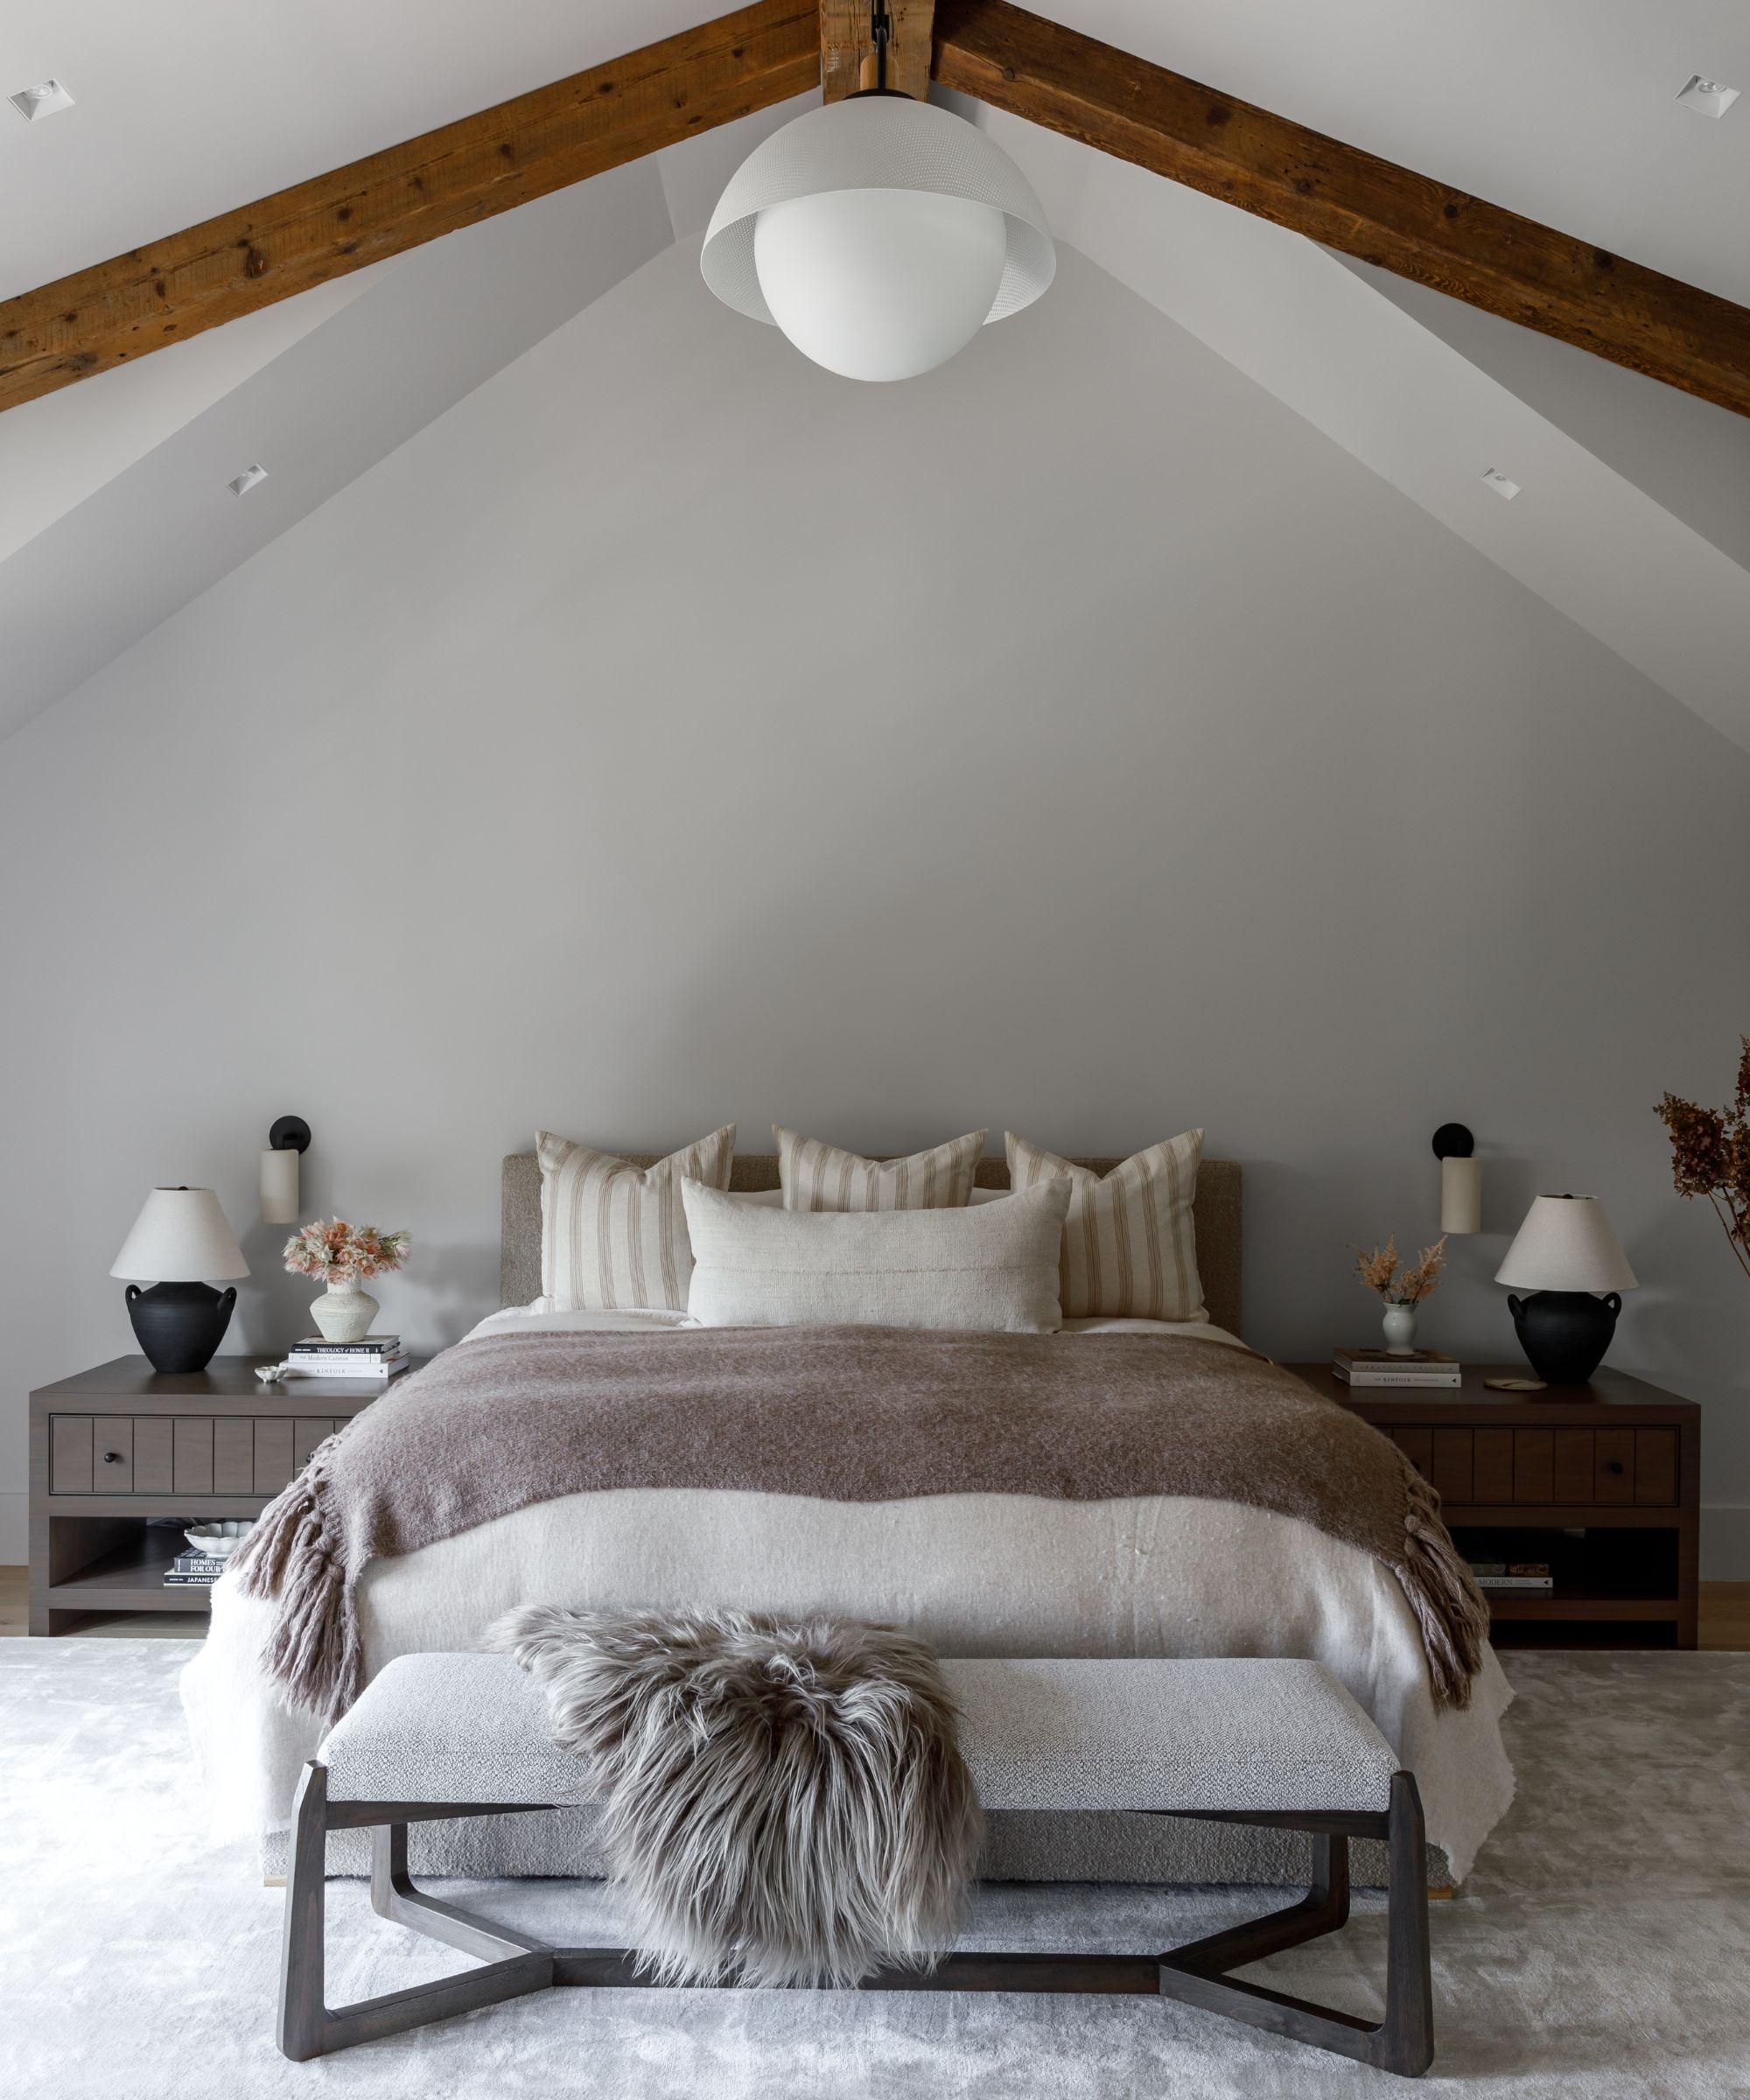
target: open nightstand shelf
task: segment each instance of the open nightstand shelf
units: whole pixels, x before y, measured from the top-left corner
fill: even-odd
[[[1488,1592],[1494,1642],[1499,1647],[1693,1648],[1697,1645],[1699,1416],[1698,1405],[1621,1373],[1601,1369],[1587,1385],[1522,1395],[1490,1391],[1486,1376],[1527,1376],[1524,1366],[1466,1367],[1461,1386],[1439,1390],[1348,1386],[1321,1363],[1286,1366],[1315,1390],[1359,1414],[1396,1441],[1441,1494],[1443,1516],[1461,1550],[1473,1558],[1547,1560],[1555,1579],[1551,1592]]]
[[[386,1390],[378,1379],[299,1380],[264,1386],[254,1376],[262,1356],[218,1356],[202,1373],[158,1374],[143,1357],[130,1355],[47,1387],[31,1395],[31,1546],[28,1629],[34,1635],[95,1629],[121,1615],[173,1614],[191,1634],[200,1632],[211,1601],[204,1587],[164,1587],[164,1572],[185,1543],[180,1529],[146,1521],[254,1517],[299,1470],[315,1447]]]
[[[181,1533],[166,1529],[141,1527],[122,1544],[81,1567],[77,1573],[48,1587],[47,1599],[50,1608],[89,1611],[164,1610],[206,1614],[209,1608],[207,1590],[194,1586],[166,1588],[163,1579],[183,1542]]]

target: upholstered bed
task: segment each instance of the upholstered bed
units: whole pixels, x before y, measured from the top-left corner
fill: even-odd
[[[663,1486],[551,1494],[410,1550],[371,1560],[357,1586],[358,1636],[367,1677],[399,1653],[476,1646],[489,1624],[516,1605],[536,1600],[588,1606],[724,1604],[794,1614],[822,1610],[905,1623],[948,1656],[1284,1655],[1320,1659],[1346,1684],[1419,1777],[1438,1878],[1460,1879],[1513,1790],[1497,1724],[1510,1694],[1488,1651],[1462,1706],[1435,1699],[1418,1618],[1390,1567],[1314,1524],[1242,1500],[1147,1492],[1073,1501],[1020,1493],[948,1493],[850,1500],[781,1492]],[[298,1768],[321,1732],[317,1717],[291,1706],[264,1662],[274,1608],[229,1578],[215,1592],[212,1634],[185,1677],[185,1698],[223,1830],[259,1835],[270,1872],[276,1869]],[[1222,1826],[1068,1816],[992,1820],[986,1872],[1006,1878],[1294,1881],[1304,1871],[1297,1841]],[[635,1313],[544,1314],[527,1311],[541,1286],[540,1175],[532,1153],[503,1164],[502,1311],[473,1331],[476,1362],[496,1338],[635,1329]],[[564,1816],[424,1828],[426,1872],[586,1873],[598,1870],[587,1810]],[[1204,1161],[1195,1192],[1197,1259],[1209,1322],[1152,1331],[1152,1348],[1206,1352],[1240,1326],[1240,1169],[1229,1162]],[[774,1159],[737,1157],[731,1186],[749,1194],[776,1186]],[[976,1179],[987,1189],[1007,1186],[1003,1162],[985,1159]],[[349,1872],[363,1866],[337,1849],[332,1863]],[[1047,1346],[1074,1350],[1079,1338],[1066,1333]],[[1098,1332],[1139,1322],[1078,1322]]]

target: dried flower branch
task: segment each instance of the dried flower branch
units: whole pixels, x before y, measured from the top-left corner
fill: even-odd
[[[1750,1036],[1740,1037],[1740,1055],[1733,1103],[1723,1110],[1708,1110],[1667,1092],[1655,1111],[1667,1126],[1672,1150],[1674,1185],[1685,1200],[1704,1196],[1713,1207],[1740,1265],[1750,1276]]]
[[[1400,1257],[1395,1250],[1395,1235],[1383,1250],[1376,1247],[1369,1256],[1357,1247],[1354,1250],[1357,1256],[1357,1273],[1367,1286],[1390,1300],[1392,1283],[1400,1265]]]
[[[1433,1292],[1445,1263],[1445,1238],[1423,1250],[1418,1263],[1406,1269],[1395,1246],[1395,1234],[1383,1249],[1376,1248],[1369,1254],[1356,1247],[1358,1278],[1390,1305],[1417,1304]]]
[[[410,1250],[410,1235],[403,1230],[387,1234],[374,1225],[354,1228],[338,1218],[326,1223],[318,1220],[303,1228],[286,1242],[284,1250],[285,1270],[332,1282],[354,1277],[366,1280],[402,1267]]]
[[[1424,1249],[1418,1264],[1404,1272],[1398,1279],[1397,1288],[1399,1302],[1416,1303],[1432,1293],[1446,1264],[1445,1236],[1432,1246]]]

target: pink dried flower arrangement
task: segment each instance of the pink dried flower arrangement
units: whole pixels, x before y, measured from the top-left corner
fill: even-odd
[[[1445,1237],[1423,1251],[1418,1262],[1406,1269],[1396,1249],[1394,1235],[1382,1250],[1376,1247],[1370,1255],[1356,1248],[1358,1277],[1389,1305],[1414,1305],[1431,1294],[1445,1265]]]
[[[286,1270],[332,1282],[350,1278],[369,1279],[402,1267],[410,1251],[410,1235],[403,1230],[386,1234],[372,1224],[355,1228],[337,1217],[327,1222],[318,1220],[304,1227],[287,1241],[284,1250]]]

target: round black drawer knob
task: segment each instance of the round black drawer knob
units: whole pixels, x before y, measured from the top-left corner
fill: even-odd
[[[1619,1460],[1613,1460],[1607,1462],[1607,1471],[1614,1475],[1621,1475],[1625,1469],[1623,1462]]]
[[[102,1461],[106,1464],[120,1463],[122,1456],[119,1452],[112,1451],[107,1451],[102,1453]]]

